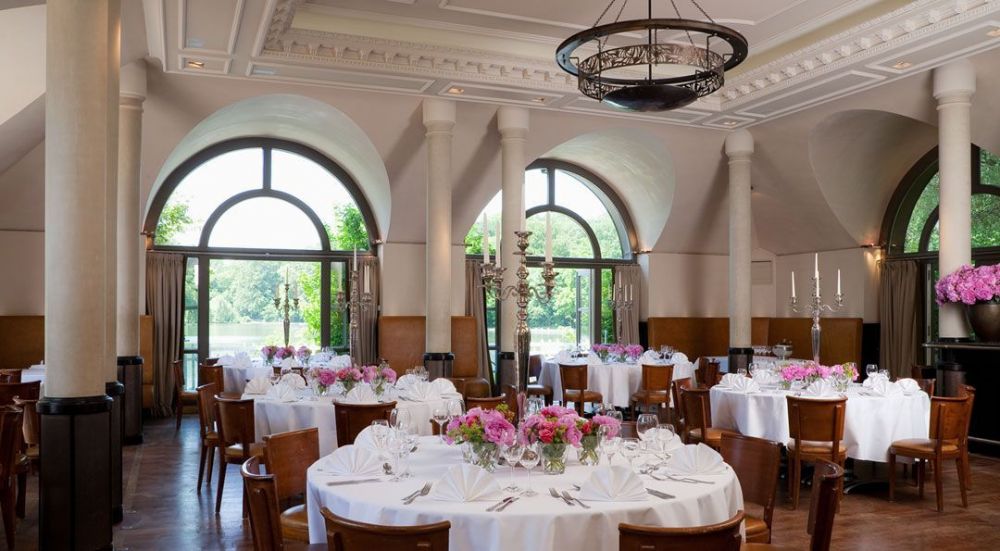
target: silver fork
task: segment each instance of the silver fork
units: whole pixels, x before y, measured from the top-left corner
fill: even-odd
[[[403,503],[407,505],[411,504],[414,500],[421,496],[425,496],[429,493],[432,486],[432,482],[427,482],[419,491],[403,500]]]
[[[555,498],[563,500],[566,504],[570,506],[574,506],[573,502],[560,494],[553,486],[549,488],[550,495]]]
[[[563,491],[562,494],[565,499],[570,500],[576,501],[579,505],[585,509],[590,509],[591,507],[578,498],[573,496],[567,491]]]

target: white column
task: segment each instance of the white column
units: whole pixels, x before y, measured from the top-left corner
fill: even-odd
[[[935,69],[933,77],[933,94],[938,103],[939,153],[939,165],[940,185],[939,190],[940,238],[939,259],[941,276],[945,275],[971,262],[971,99],[976,89],[975,71],[970,61],[963,59]],[[946,304],[939,309],[939,333],[941,338],[962,338],[970,335],[961,305],[956,304]]]
[[[754,151],[754,141],[752,135],[746,130],[737,130],[726,136],[725,151],[729,159],[729,193],[728,197],[729,213],[729,348],[749,348],[751,343],[751,157]]]
[[[513,253],[517,250],[514,232],[520,229],[521,218],[524,211],[524,172],[527,165],[525,147],[529,124],[529,110],[520,107],[504,106],[498,109],[498,128],[501,135],[501,186],[502,191],[501,252],[502,266],[506,268],[503,278],[503,287],[515,285],[517,281],[516,273],[519,257]],[[501,308],[501,352],[515,352],[516,332],[516,304],[513,300],[503,301]]]
[[[109,375],[115,370],[113,319],[108,319],[114,308],[114,202],[109,203],[118,169],[110,162],[116,157],[109,152],[117,130],[117,103],[110,100],[118,95],[118,3],[113,0],[87,2],[54,2],[47,10],[45,196],[45,356],[48,371],[45,392],[48,397],[76,397],[105,395],[105,382],[115,379]]]
[[[140,184],[142,106],[146,93],[146,63],[140,60],[123,67],[120,80],[118,145],[117,202],[118,231],[117,238],[117,356],[139,356],[139,327],[140,305],[139,288],[140,254],[144,244],[141,238],[139,189]]]
[[[426,327],[425,352],[434,353],[451,352],[451,241],[452,219],[452,131],[456,118],[455,102],[439,99],[424,99],[423,104],[423,122],[425,126],[428,156],[426,220],[427,224],[426,245]]]

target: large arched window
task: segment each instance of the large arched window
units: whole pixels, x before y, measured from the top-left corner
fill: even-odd
[[[610,303],[614,266],[634,262],[635,234],[627,210],[612,189],[598,177],[579,166],[556,160],[539,160],[528,167],[525,174],[524,194],[527,229],[532,232],[529,248],[529,282],[541,285],[541,265],[544,255],[545,218],[547,213],[552,223],[554,265],[558,273],[553,299],[549,304],[529,303],[529,316],[532,327],[532,353],[552,353],[575,343],[585,347],[596,342],[611,342],[614,338],[613,312]],[[466,237],[466,253],[472,257],[482,256],[481,220],[485,214],[490,235],[491,254],[495,254],[495,229],[501,215],[502,194],[498,193],[484,209]],[[498,340],[498,307],[488,304],[487,320],[491,350],[495,350]]]
[[[199,358],[243,351],[252,352],[267,344],[282,344],[284,312],[274,304],[287,282],[292,298],[299,298],[298,308],[290,311],[290,344],[341,349],[347,346],[347,316],[332,304],[332,298],[347,285],[347,264],[356,249],[366,255],[376,240],[374,218],[355,182],[339,165],[309,147],[287,141],[264,138],[247,138],[218,143],[192,156],[169,175],[152,201],[144,231],[152,237],[152,250],[179,252],[186,256],[185,307],[183,351],[190,382]]]

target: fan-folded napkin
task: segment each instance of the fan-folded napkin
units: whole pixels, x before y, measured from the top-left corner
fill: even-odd
[[[377,398],[374,392],[370,386],[366,384],[362,384],[354,387],[347,393],[342,401],[348,403],[377,403]]]
[[[302,367],[300,363],[295,357],[287,357],[282,359],[279,366],[283,369],[289,369],[298,367]]]
[[[566,363],[572,360],[572,354],[567,350],[561,350],[555,355],[554,359],[556,363]]]
[[[438,378],[431,382],[432,386],[439,394],[443,396],[447,394],[458,394],[457,390],[453,382],[446,378]]]
[[[780,375],[770,369],[763,368],[754,370],[752,377],[755,382],[760,386],[777,385],[780,381]]]
[[[295,390],[286,384],[280,383],[273,386],[265,393],[267,398],[283,402],[293,402],[298,401],[298,396]]]
[[[421,382],[420,378],[415,375],[411,374],[405,374],[397,379],[395,385],[396,389],[400,391],[404,391],[410,388],[414,383]]]
[[[441,399],[441,395],[433,383],[420,381],[413,384],[401,394],[405,399],[418,402],[424,402]]]
[[[387,440],[390,430],[387,426],[381,425],[370,425],[362,430],[355,438],[354,446],[374,451],[381,451],[385,446],[385,441]],[[382,431],[386,437],[383,441],[383,445],[379,447],[376,437],[376,431]]]
[[[648,364],[657,363],[661,360],[660,355],[652,350],[646,350],[641,357],[642,362]]]
[[[494,499],[500,492],[500,488],[493,476],[478,466],[467,464],[450,466],[443,477],[434,484],[431,493],[431,497],[436,500],[445,501],[465,502]]]
[[[884,377],[879,377],[867,389],[870,394],[883,397],[899,395],[903,392],[902,388],[897,384],[890,381]]]
[[[376,475],[383,474],[383,463],[378,454],[373,451],[353,445],[346,445],[338,448],[331,454],[322,460],[319,467],[337,476],[364,475]]]
[[[750,378],[737,374],[729,381],[728,388],[733,391],[746,394],[749,393],[760,392],[760,386],[756,381]],[[730,376],[728,373],[726,377]]]
[[[902,392],[907,395],[912,394],[918,391],[922,390],[919,383],[915,380],[911,378],[905,378],[897,380],[896,383],[899,387]]]
[[[876,373],[867,377],[863,383],[863,388],[870,388],[880,380],[887,381],[889,378],[884,375]]]
[[[304,378],[297,373],[287,373],[281,377],[280,382],[296,390],[302,390],[306,388],[306,382]]]
[[[232,365],[235,361],[234,355],[221,355],[216,362],[217,365],[226,366]]]
[[[266,378],[254,378],[247,383],[244,390],[244,394],[251,395],[265,395],[272,387],[271,382]]]
[[[835,396],[837,394],[832,383],[826,379],[818,379],[806,387],[801,394],[801,397],[808,398],[827,398]]]
[[[600,467],[593,470],[580,486],[579,499],[589,501],[640,501],[648,499],[646,489],[637,475],[629,468],[618,465],[607,467]]]
[[[721,455],[710,447],[704,444],[700,443],[693,445],[688,445],[674,451],[666,466],[667,470],[674,474],[685,475],[697,475],[718,474],[726,471],[726,466]]]
[[[685,363],[690,362],[688,358],[685,353],[679,352],[675,352],[671,358],[672,362],[677,363]]]

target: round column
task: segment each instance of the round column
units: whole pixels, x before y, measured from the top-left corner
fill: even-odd
[[[524,211],[524,172],[527,165],[526,154],[526,140],[529,127],[529,111],[525,108],[509,106],[501,106],[497,112],[498,129],[501,135],[501,186],[502,194],[501,249],[499,253],[504,269],[502,287],[517,285],[516,271],[520,258],[514,254],[517,249],[515,231],[519,231]],[[511,299],[501,302],[500,381],[502,385],[517,384],[513,377],[516,347],[517,306],[515,300]]]
[[[971,100],[976,88],[975,71],[970,61],[962,59],[935,69],[933,76],[933,94],[938,103],[939,155],[939,170],[940,184],[939,191],[940,239],[939,258],[941,275],[945,275],[971,262],[971,124],[970,116]],[[944,339],[961,339],[970,336],[962,305],[946,304],[939,308],[939,336]]]
[[[140,186],[142,106],[146,93],[146,73],[144,61],[137,61],[122,68],[118,113],[119,113],[117,189],[117,212],[118,224],[117,247],[117,331],[116,348],[118,356],[139,356],[139,328],[140,306],[139,287],[140,253],[142,248],[139,192]]]
[[[423,116],[428,155],[426,220],[427,224],[426,245],[426,312],[425,363],[433,376],[450,376],[451,352],[451,276],[452,182],[452,132],[456,119],[456,110],[454,102],[440,99],[425,99],[423,103]]]
[[[737,130],[728,135],[725,144],[725,151],[728,158],[729,174],[728,206],[729,212],[729,372],[735,372],[741,368],[747,367],[752,359],[751,334],[751,231],[751,157],[754,151],[754,139],[747,130]]]

